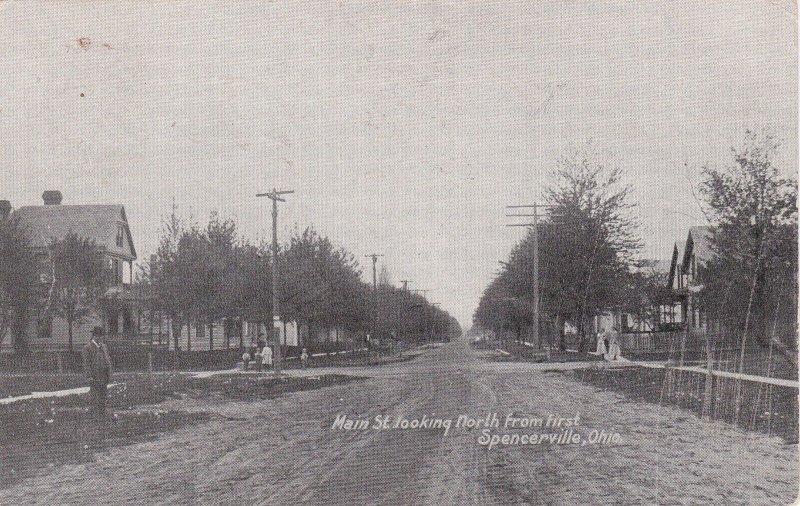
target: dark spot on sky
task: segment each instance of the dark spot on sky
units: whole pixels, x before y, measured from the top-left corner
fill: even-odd
[[[80,94],[80,97],[84,97],[85,95],[82,91]]]
[[[431,33],[428,37],[428,41],[432,42],[438,39],[439,37],[447,34],[447,32],[443,30],[439,29],[438,29]]]

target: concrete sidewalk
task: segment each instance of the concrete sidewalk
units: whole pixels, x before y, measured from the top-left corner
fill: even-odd
[[[311,367],[304,369],[283,369],[281,376],[310,377],[335,374],[355,376],[373,376],[386,374],[374,374],[379,369],[385,369],[402,362],[397,360],[380,363],[376,359],[374,363],[370,365],[346,366],[335,366]],[[32,399],[63,397],[73,395],[83,395],[89,393],[89,386],[52,391],[36,392],[23,395],[0,398],[0,405],[6,405]],[[265,371],[259,372],[254,370],[244,371],[239,368],[205,371],[163,371],[153,372],[154,375],[171,373],[182,374],[196,378],[208,378],[219,375],[229,375],[233,374],[274,376],[274,371]],[[402,353],[408,357],[415,357],[433,348],[424,349],[419,348]],[[124,384],[123,382],[109,384],[108,387],[112,387]]]
[[[795,388],[800,388],[800,382],[793,380],[737,373],[725,371],[713,370],[712,373],[715,376],[742,380]],[[661,362],[631,362],[631,365],[636,365],[653,368],[668,368],[705,374],[707,373],[707,369],[697,366],[674,366]]]
[[[605,368],[638,366],[652,368],[668,368],[705,374],[707,369],[697,366],[674,366],[662,361],[638,361],[621,358],[615,361],[601,361],[545,362],[497,362],[485,367],[495,367],[499,364],[503,364],[502,371],[522,371],[571,370],[584,368],[597,367]],[[800,381],[737,373],[715,370],[711,373],[716,376],[787,387],[800,388]],[[508,353],[503,350],[497,349],[492,352],[498,352],[504,355]]]
[[[89,386],[86,387],[80,387],[55,391],[35,392],[25,395],[2,398],[0,400],[0,405],[5,405],[24,400],[57,397],[63,397],[73,395],[89,394]],[[112,383],[107,386],[111,387],[119,385],[121,383]]]

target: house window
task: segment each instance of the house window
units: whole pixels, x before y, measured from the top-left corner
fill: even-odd
[[[122,262],[117,259],[112,259],[112,283],[116,284],[120,284],[122,281]]]
[[[196,327],[196,337],[201,338],[205,337],[205,325],[202,323],[198,323]]]
[[[121,224],[120,226],[119,224],[116,237],[116,246],[119,247],[123,247],[124,243],[124,228]]]
[[[132,262],[122,262],[122,275],[121,280],[123,284],[130,284],[132,281]]]

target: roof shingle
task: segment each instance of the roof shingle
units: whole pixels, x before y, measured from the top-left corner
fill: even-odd
[[[32,247],[47,247],[55,240],[60,240],[72,233],[94,241],[108,252],[133,260],[136,254],[130,232],[122,205],[45,205],[41,206],[22,206],[13,212],[27,231]],[[116,237],[119,224],[123,224],[128,238],[122,247],[117,246]]]
[[[692,239],[693,245],[693,253],[698,261],[704,263],[714,257],[714,253],[712,248],[713,228],[708,226],[695,226],[690,228],[689,233]]]

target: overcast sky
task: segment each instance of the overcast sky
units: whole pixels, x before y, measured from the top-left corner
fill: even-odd
[[[688,225],[704,223],[691,191],[703,162],[723,164],[745,128],[772,127],[784,141],[781,163],[792,173],[797,167],[797,56],[796,9],[793,3],[763,0],[675,2],[637,0],[629,2],[212,2],[0,2],[0,170],[3,195],[15,206],[39,203],[44,189],[61,189],[65,203],[124,203],[140,258],[152,253],[174,197],[179,213],[205,221],[212,210],[237,220],[244,235],[255,238],[267,235],[269,201],[253,196],[273,186],[297,191],[281,209],[280,237],[310,224],[358,256],[381,252],[395,282],[407,278],[467,325],[480,294],[523,230],[505,227],[504,206],[540,199],[556,159],[570,147],[588,143],[623,168],[636,189],[647,257],[668,258],[673,242],[684,239]]]

